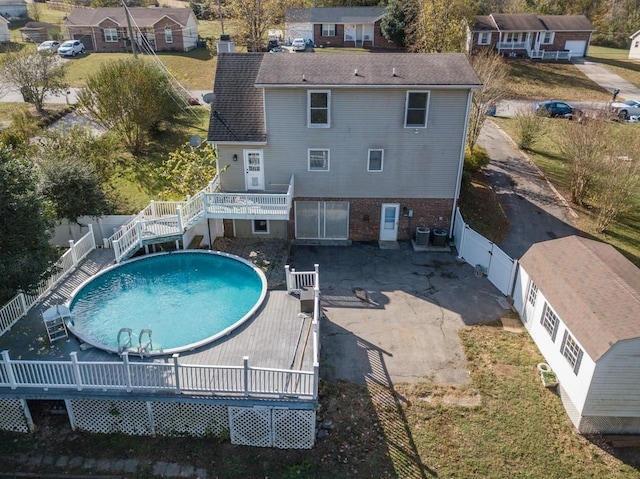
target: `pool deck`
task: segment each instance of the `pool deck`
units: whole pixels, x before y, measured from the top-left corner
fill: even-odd
[[[313,351],[310,315],[300,313],[300,301],[283,290],[270,289],[263,304],[253,317],[229,335],[214,342],[192,351],[180,353],[179,362],[186,364],[241,366],[245,356],[249,356],[249,366],[256,367],[313,371]],[[11,360],[69,360],[71,352],[76,352],[79,361],[120,361],[119,356],[92,347],[84,348],[76,337],[49,342],[41,314],[49,306],[66,302],[77,287],[93,275],[114,263],[113,251],[109,249],[98,249],[91,252],[78,268],[63,280],[8,331],[0,337],[0,351],[8,350]],[[262,242],[259,250],[250,242],[239,240],[225,240],[223,244],[225,251],[245,258],[255,263],[264,262],[263,258],[270,258],[270,263],[261,265],[267,274],[270,287],[279,286],[284,283],[284,268],[288,254],[288,243],[280,241]],[[171,361],[171,357],[140,358],[135,354],[130,354],[130,361],[143,361],[164,362]]]

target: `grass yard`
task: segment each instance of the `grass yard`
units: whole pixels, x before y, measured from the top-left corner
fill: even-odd
[[[611,244],[621,251],[630,260],[640,267],[640,191],[637,191],[635,197],[635,207],[628,213],[622,216],[603,233],[598,233],[595,228],[594,212],[587,208],[574,207],[579,215],[575,223],[577,227],[600,240]],[[546,119],[547,127],[547,134],[537,143],[529,153],[530,157],[565,198],[569,199],[569,181],[566,162],[559,152],[558,147],[558,140],[563,134],[563,126],[567,123],[563,120],[553,119]],[[517,137],[514,120],[505,118],[497,118],[493,120],[513,138]],[[629,124],[611,123],[608,128],[614,129],[623,128],[639,130],[635,140],[640,141],[640,129],[638,124]]]
[[[541,62],[526,60],[507,60],[510,71],[505,99],[540,100],[553,98],[558,99],[578,101],[609,101],[611,97],[610,93],[592,81],[584,75],[572,64],[559,62]]]
[[[589,58],[599,62],[611,71],[639,88],[640,88],[640,60],[628,60],[628,50],[589,46]]]
[[[16,453],[78,456],[79,446],[83,457],[104,458],[137,458],[190,464],[208,469],[208,476],[223,479],[270,477],[284,479],[345,478],[383,478],[424,479],[428,477],[451,478],[602,478],[615,479],[638,478],[638,471],[616,457],[605,443],[600,447],[575,432],[557,395],[542,386],[535,366],[542,358],[527,333],[506,332],[499,324],[469,327],[459,333],[468,361],[472,383],[456,389],[427,383],[390,385],[382,383],[359,386],[342,383],[322,383],[319,419],[332,421],[330,436],[319,440],[313,450],[281,450],[232,446],[227,439],[175,437],[158,438],[71,432],[64,416],[50,417],[51,423],[30,435],[0,431],[0,473],[13,466],[2,458]],[[152,477],[149,471],[141,468],[134,477]],[[40,473],[61,471],[44,468]],[[629,454],[628,463],[636,460]]]

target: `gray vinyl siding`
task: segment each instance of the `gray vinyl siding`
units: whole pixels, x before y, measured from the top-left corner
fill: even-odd
[[[287,89],[266,89],[265,94],[267,144],[263,146],[245,146],[251,149],[263,149],[265,185],[267,191],[283,191],[291,174],[295,174],[295,196],[325,198],[329,197],[380,198],[452,198],[455,192],[461,148],[465,138],[464,132],[468,90],[444,90],[430,89],[429,109],[426,128],[404,128],[406,89],[331,89],[331,128],[307,128],[307,89]],[[224,191],[241,191],[245,189],[243,154],[243,146],[219,145],[218,150],[220,168],[228,167],[221,177]],[[328,172],[308,171],[308,152],[309,148],[330,149],[330,168]],[[367,172],[368,149],[384,149],[384,166],[382,172]],[[231,161],[234,154],[238,155],[238,162]]]
[[[640,349],[640,338],[621,341],[613,345],[610,350],[598,360],[582,412],[582,416],[640,416],[640,357],[637,353]]]

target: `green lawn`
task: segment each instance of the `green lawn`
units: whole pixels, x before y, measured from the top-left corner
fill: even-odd
[[[640,89],[640,60],[628,60],[628,50],[608,48],[604,47],[589,46],[589,58],[600,62],[610,70]]]

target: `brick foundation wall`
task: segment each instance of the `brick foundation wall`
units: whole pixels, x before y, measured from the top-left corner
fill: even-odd
[[[380,235],[381,207],[383,203],[400,203],[400,214],[398,230],[398,240],[405,241],[412,239],[418,226],[443,228],[449,230],[451,223],[451,214],[453,206],[453,199],[390,198],[295,198],[295,201],[343,201],[349,203],[349,241],[377,241]],[[289,224],[289,237],[295,239],[294,210],[292,207]],[[413,217],[408,217],[403,214],[404,207],[408,210],[413,210]]]

